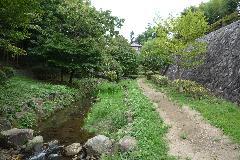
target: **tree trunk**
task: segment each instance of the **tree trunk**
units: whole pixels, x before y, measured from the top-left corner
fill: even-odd
[[[70,74],[69,83],[72,83],[74,74],[75,71],[73,70],[71,70]]]
[[[183,91],[182,82],[181,72],[180,67],[180,58],[178,55],[177,60],[177,73],[176,71],[177,78],[179,81],[179,87],[178,85],[179,89],[178,87],[180,93],[184,92]]]
[[[63,69],[61,69],[61,74],[60,72],[61,76],[60,74],[61,78],[61,82],[63,82]]]
[[[170,64],[168,64],[165,69],[163,73],[164,77],[166,75],[168,70],[170,66]]]

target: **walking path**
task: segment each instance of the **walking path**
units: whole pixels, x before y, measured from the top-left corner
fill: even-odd
[[[193,110],[188,107],[180,107],[176,105],[167,98],[164,94],[157,91],[146,84],[143,79],[139,79],[138,83],[141,88],[146,96],[156,105],[157,111],[166,124],[170,126],[169,131],[167,134],[167,139],[169,143],[169,154],[177,157],[180,159],[203,160],[240,160],[240,153],[239,146],[232,143],[230,139],[227,136],[223,135],[222,131],[206,122],[201,115],[197,112]]]

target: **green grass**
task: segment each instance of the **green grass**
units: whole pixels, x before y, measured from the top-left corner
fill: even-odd
[[[113,156],[109,157],[105,157],[102,159],[127,159],[158,160],[162,160],[175,159],[167,155],[168,149],[167,144],[164,138],[168,128],[163,122],[160,118],[157,112],[155,111],[154,106],[142,93],[138,86],[136,81],[132,80],[125,80],[117,84],[105,82],[99,87],[98,100],[94,105],[86,120],[86,128],[93,131],[97,134],[102,134],[107,136],[117,141],[121,138],[126,135],[132,136],[136,138],[138,142],[138,149],[134,152],[123,154],[117,153]],[[128,123],[127,118],[130,111],[133,119],[132,123]]]
[[[177,102],[180,106],[186,105],[196,110],[201,113],[201,115],[213,125],[221,129],[225,134],[230,136],[236,143],[240,143],[240,107],[233,103],[226,100],[211,96],[206,96],[205,98],[199,99],[195,99],[188,95],[181,93],[177,92],[174,88],[167,86],[167,87],[157,85],[150,81],[148,82],[154,85],[153,86],[161,91],[166,93],[172,100]]]
[[[70,88],[63,85],[55,85],[36,81],[29,78],[17,76],[12,78],[5,84],[0,86],[0,113],[7,117],[18,127],[33,127],[36,123],[37,118],[38,116],[35,112],[36,106],[33,102],[33,98],[41,99],[42,103],[42,108],[44,112],[44,116],[48,116],[57,109],[62,108],[70,104],[74,101],[75,95],[79,92],[75,89]],[[16,112],[21,112],[26,109],[28,113],[20,119],[16,119]],[[52,99],[49,96],[53,94],[57,95],[56,98]],[[27,108],[24,109],[24,105],[26,106],[27,103]]]

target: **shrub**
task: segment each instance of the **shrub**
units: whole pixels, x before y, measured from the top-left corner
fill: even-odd
[[[172,87],[176,88],[177,91],[179,91],[179,87],[180,83],[181,83],[183,89],[183,93],[184,93],[191,96],[195,98],[201,98],[207,96],[205,95],[209,95],[210,92],[200,84],[197,83],[193,81],[187,80],[181,80],[181,82],[178,78],[177,80],[175,80],[171,83]]]
[[[240,20],[240,15],[239,17],[238,12],[235,12],[231,14],[226,16],[214,23],[210,26],[209,32],[212,32],[218,29],[234,22],[238,20]]]
[[[151,76],[155,74],[151,71],[147,71],[146,73],[145,71],[145,74],[148,80],[149,80],[153,77]]]
[[[169,80],[168,77],[159,75],[152,75],[151,78],[154,83],[159,84],[157,85],[165,86],[169,84]]]
[[[0,72],[0,84],[3,84],[7,79],[7,75],[6,77],[5,71],[4,73],[1,69]]]
[[[37,117],[35,113],[34,113],[28,112],[30,113],[27,113],[22,117],[19,119],[19,124],[20,126],[18,127],[23,128],[30,128],[34,127],[37,123]]]
[[[110,55],[103,57],[103,62],[101,67],[100,70],[103,74],[103,78],[107,79],[111,81],[118,81],[123,75],[123,70],[120,64],[114,59]]]
[[[3,67],[2,70],[6,75],[7,78],[10,78],[14,76],[14,69],[11,67]]]
[[[75,88],[80,90],[82,95],[85,96],[95,96],[96,94],[97,88],[100,81],[100,80],[92,78],[84,78],[82,79],[73,81],[72,86]]]

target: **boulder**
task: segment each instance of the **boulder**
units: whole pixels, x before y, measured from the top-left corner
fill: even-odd
[[[11,125],[10,121],[9,121],[5,118],[4,117],[0,117],[0,131],[8,130],[11,129]]]
[[[66,156],[73,156],[78,154],[82,149],[82,147],[80,143],[74,143],[64,148],[64,151],[66,152],[64,152]]]
[[[35,137],[31,140],[29,140],[26,146],[26,150],[29,151],[33,151],[38,153],[42,151],[43,143],[43,137],[41,136],[37,136]]]
[[[123,138],[119,140],[119,148],[121,152],[127,152],[135,150],[137,147],[137,141],[134,137],[127,136],[123,137]]]
[[[61,155],[57,154],[50,154],[47,158],[47,160],[60,160],[61,159]]]
[[[39,154],[30,158],[29,160],[46,160],[46,153],[43,152]]]
[[[90,156],[100,156],[102,154],[110,154],[112,152],[112,148],[113,144],[111,140],[107,137],[103,135],[99,135],[97,136],[96,136],[90,139],[86,142],[84,146],[86,149],[87,155]]]
[[[33,139],[33,132],[35,132],[31,129],[21,129],[13,128],[15,129],[5,130],[7,131],[2,131],[1,134],[7,139],[8,143],[15,146],[15,147],[20,146],[21,146],[27,143],[29,139],[30,140]]]

